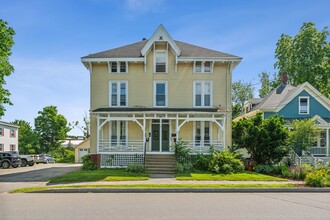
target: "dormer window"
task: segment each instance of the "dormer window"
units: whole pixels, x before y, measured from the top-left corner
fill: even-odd
[[[109,66],[110,72],[111,73],[127,73],[128,71],[127,72],[128,68],[128,63],[126,62],[110,62],[110,68]]]
[[[197,73],[211,73],[212,71],[212,67],[213,63],[210,61],[195,61],[194,64],[194,72]]]
[[[299,114],[309,114],[309,97],[299,97]]]
[[[167,71],[167,52],[165,51],[156,51],[155,54],[155,73],[166,73]]]

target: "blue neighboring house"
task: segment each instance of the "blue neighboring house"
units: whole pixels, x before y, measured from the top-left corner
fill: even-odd
[[[286,83],[286,79],[284,79],[281,84],[264,98],[253,99],[244,105],[244,114],[243,114],[233,120],[236,121],[243,117],[249,118],[255,116],[258,112],[262,112],[264,119],[276,114],[283,117],[288,123],[288,128],[291,122],[296,119],[300,119],[311,118],[316,120],[316,125],[320,131],[317,142],[312,148],[311,152],[314,157],[326,160],[329,160],[330,152],[330,100],[324,96],[310,84],[306,82],[296,87]]]

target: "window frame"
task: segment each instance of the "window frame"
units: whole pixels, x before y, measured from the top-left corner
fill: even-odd
[[[118,107],[116,108],[124,107],[128,107],[128,81],[116,80],[110,80],[109,83],[109,107]],[[117,84],[117,105],[112,105],[112,84],[115,83]],[[120,87],[123,82],[125,85],[125,105],[120,105],[120,96],[121,96],[120,92],[121,88]]]
[[[16,144],[10,144],[10,151],[16,151]]]
[[[156,80],[154,81],[153,92],[153,106],[156,108],[160,108],[164,107],[164,108],[168,107],[168,81],[166,80]],[[165,105],[163,106],[158,106],[157,103],[157,84],[165,84]]]
[[[124,143],[126,147],[128,144],[128,121],[117,120],[115,121],[110,121],[110,125],[109,134],[110,137],[109,138],[110,146],[117,146],[122,144],[123,143]],[[116,123],[116,140],[114,143],[112,140],[113,133],[112,129],[113,123]],[[121,131],[122,127],[121,124],[122,122],[125,126],[125,138],[124,142],[122,142],[121,137]]]
[[[213,105],[213,81],[211,80],[194,80],[193,83],[193,107],[196,108],[211,108]],[[209,106],[205,106],[205,84],[208,83],[210,84],[210,104]],[[199,82],[201,85],[201,105],[199,106],[196,105],[196,94],[197,90],[196,86]]]
[[[309,98],[311,97],[307,96],[299,96],[299,104],[298,102],[299,109],[298,111],[300,115],[308,115],[310,111],[310,100]],[[302,108],[301,110],[301,101],[302,99],[306,99],[307,101],[307,107],[306,105],[307,110],[305,114],[305,112],[301,112]]]
[[[193,146],[211,146],[212,144],[212,132],[213,123],[210,121],[194,121],[193,124]],[[205,123],[208,123],[209,133],[209,143],[205,144],[205,126],[206,128]],[[197,123],[200,123],[200,142],[198,143],[196,143],[197,127]]]
[[[0,132],[1,130],[0,136],[4,136],[4,128],[2,127],[0,127]]]
[[[14,129],[10,129],[10,136],[11,138],[15,138],[16,136],[16,130]]]
[[[167,74],[168,72],[168,51],[166,50],[155,50],[154,55],[154,73],[159,74]],[[164,53],[165,55],[165,71],[163,72],[157,72],[157,54],[161,54],[159,53]]]
[[[200,73],[207,74],[212,74],[213,72],[214,66],[214,62],[212,61],[203,61],[197,60],[199,61],[194,61],[193,69],[193,73],[200,74]],[[210,71],[205,71],[205,64],[206,62],[210,63],[210,67],[209,65]],[[196,71],[196,63],[199,62],[201,63],[200,70],[202,71]]]
[[[128,62],[126,61],[109,61],[108,64],[109,74],[123,74],[128,73]],[[125,63],[125,72],[121,72],[121,64],[124,63]],[[113,63],[116,63],[116,72],[112,71]]]
[[[3,151],[4,151],[4,144],[2,143],[0,143],[0,152]]]

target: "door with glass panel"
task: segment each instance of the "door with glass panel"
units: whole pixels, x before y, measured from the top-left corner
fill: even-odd
[[[151,145],[151,151],[156,152],[167,152],[169,151],[170,139],[170,131],[169,120],[152,120],[152,125],[151,127],[152,131],[151,140],[152,138]]]

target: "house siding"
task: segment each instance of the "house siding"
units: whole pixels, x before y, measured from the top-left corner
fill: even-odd
[[[277,114],[286,118],[296,118],[294,119],[303,118],[311,118],[317,115],[323,118],[330,118],[330,111],[326,108],[319,102],[310,94],[305,90],[303,90],[285,106],[277,113],[275,112],[265,112],[264,114],[264,118],[267,118],[275,114]],[[299,98],[300,96],[309,97],[309,114],[299,114]]]

